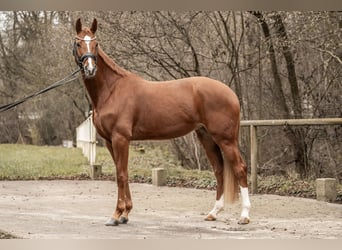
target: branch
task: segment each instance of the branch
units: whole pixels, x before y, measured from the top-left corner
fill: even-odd
[[[288,150],[287,146],[283,151],[274,157],[270,159],[261,166],[261,169],[267,169],[271,168],[267,166],[269,165],[273,162],[281,158],[285,155],[286,155],[286,154]]]
[[[325,49],[316,48],[312,48],[317,50],[319,50],[317,51],[323,52],[328,54],[335,59],[342,65],[342,61],[337,55],[330,51]]]

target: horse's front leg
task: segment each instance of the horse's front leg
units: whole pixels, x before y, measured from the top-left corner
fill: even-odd
[[[113,158],[115,162],[117,175],[118,196],[116,208],[112,216],[106,223],[107,226],[116,226],[121,223],[127,223],[128,219],[128,215],[132,207],[132,203],[131,198],[128,181],[128,164],[129,140],[124,137],[125,136],[117,135],[112,137],[112,142]]]

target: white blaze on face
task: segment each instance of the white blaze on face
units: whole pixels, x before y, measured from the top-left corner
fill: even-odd
[[[90,48],[91,37],[90,37],[86,35],[84,38],[84,40],[86,44],[87,48],[87,52],[90,53],[91,53]],[[94,64],[93,59],[89,57],[88,60],[88,67],[89,71],[92,71],[94,68]]]

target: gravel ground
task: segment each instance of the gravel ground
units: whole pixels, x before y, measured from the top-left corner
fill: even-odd
[[[212,209],[214,202],[215,192],[211,191],[186,188],[157,187],[147,184],[130,184],[133,200],[133,208],[127,225],[120,225],[116,227],[107,227],[103,225],[113,211],[116,201],[116,183],[109,181],[60,181],[0,181],[0,238],[9,238],[13,236],[32,239],[77,239],[81,238],[100,239],[140,239],[145,238],[149,239],[164,238],[170,239],[177,238],[195,239],[199,238],[210,239],[214,238],[223,239],[267,239],[271,238],[284,239],[309,238],[330,239],[342,239],[342,205],[316,201],[309,199],[271,195],[252,195],[251,223],[245,226],[237,224],[240,211],[240,203],[226,207],[215,222],[204,221],[205,214]]]

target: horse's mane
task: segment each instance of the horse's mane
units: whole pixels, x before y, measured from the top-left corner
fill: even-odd
[[[121,76],[126,76],[132,73],[124,69],[119,66],[104,52],[100,46],[98,48],[98,56],[101,57],[105,64],[106,64],[117,74]]]

